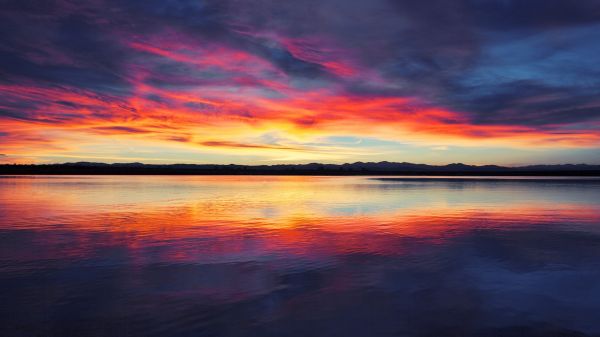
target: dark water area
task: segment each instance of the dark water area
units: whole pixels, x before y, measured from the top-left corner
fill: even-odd
[[[552,179],[527,177],[527,181],[498,177],[494,179],[336,177],[203,176],[3,176],[0,181],[0,336],[600,336],[600,182],[596,179]]]

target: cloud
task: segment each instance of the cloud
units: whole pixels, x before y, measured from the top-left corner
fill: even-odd
[[[92,130],[100,133],[113,134],[123,133],[126,134],[135,134],[146,133],[150,132],[149,130],[141,128],[124,126],[97,126],[99,127],[94,127],[90,129]]]
[[[257,144],[241,143],[229,141],[212,141],[205,141],[201,142],[201,145],[209,147],[219,147],[236,148],[240,148],[244,149],[248,148],[255,149],[269,149],[282,150],[303,151],[307,149],[287,146],[271,145]]]
[[[376,0],[369,1],[311,0],[289,2],[262,0],[239,1],[129,0],[89,1],[81,4],[56,0],[6,4],[0,15],[0,29],[9,33],[0,37],[0,119],[3,131],[18,130],[11,135],[11,144],[22,149],[34,141],[71,149],[70,139],[80,137],[146,137],[148,142],[171,143],[175,146],[274,150],[274,144],[246,140],[274,131],[307,143],[313,139],[350,135],[434,146],[440,144],[478,146],[488,145],[517,146],[598,147],[600,143],[600,74],[594,62],[599,51],[600,4],[595,1],[447,1],[437,0],[425,2]],[[299,151],[294,145],[282,150]]]

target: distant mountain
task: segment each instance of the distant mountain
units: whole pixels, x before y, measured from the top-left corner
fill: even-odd
[[[600,176],[600,165],[576,164],[548,165],[535,165],[515,167],[506,167],[494,165],[487,165],[479,166],[460,163],[454,163],[446,165],[432,165],[403,162],[398,163],[383,161],[381,162],[360,162],[341,164],[324,164],[320,163],[264,165],[174,164],[116,163],[112,164],[88,162],[81,162],[58,164],[41,164],[37,165],[19,164],[8,164],[0,165],[0,174],[126,174],[160,174],[215,175],[219,174],[272,175],[556,175],[579,176]]]

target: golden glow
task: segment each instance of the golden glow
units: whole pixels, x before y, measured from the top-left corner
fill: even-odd
[[[400,251],[393,241],[401,237],[420,238],[440,242],[481,229],[508,230],[563,223],[595,226],[600,220],[600,214],[595,204],[568,200],[574,196],[565,191],[566,200],[557,203],[563,192],[554,190],[549,194],[542,189],[521,189],[516,194],[511,184],[493,186],[494,191],[467,184],[464,193],[443,183],[421,189],[410,186],[418,182],[407,182],[405,187],[390,196],[390,187],[380,187],[377,182],[355,177],[247,177],[225,176],[202,177],[41,177],[29,180],[19,180],[0,189],[0,203],[5,206],[0,227],[46,230],[52,229],[110,233],[116,237],[126,232],[132,246],[151,238],[158,241],[202,237],[216,239],[241,235],[263,238],[261,250],[272,251],[291,249],[298,254],[308,254],[316,250],[388,253]],[[239,242],[230,242],[216,248],[219,254],[231,254]]]

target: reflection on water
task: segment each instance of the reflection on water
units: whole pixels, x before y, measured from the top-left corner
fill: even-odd
[[[0,177],[0,336],[534,336],[600,336],[600,180],[547,180],[541,181],[454,179],[377,179],[362,177],[180,177],[161,176],[47,177]]]

